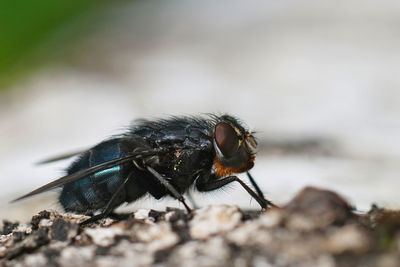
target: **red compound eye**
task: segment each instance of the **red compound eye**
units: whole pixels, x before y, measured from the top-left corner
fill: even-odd
[[[232,126],[227,123],[223,122],[219,122],[215,127],[214,137],[217,145],[222,154],[227,157],[231,157],[236,154],[237,151],[239,146],[239,138],[236,133]]]

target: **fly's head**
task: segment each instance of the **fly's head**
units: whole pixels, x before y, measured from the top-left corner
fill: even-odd
[[[212,140],[214,149],[216,155],[214,161],[215,170],[218,177],[222,177],[234,173],[239,173],[247,171],[254,166],[254,162],[257,144],[256,140],[251,133],[247,131],[244,127],[240,125],[238,121],[232,117],[226,115],[221,117],[221,121],[217,122],[212,132]]]

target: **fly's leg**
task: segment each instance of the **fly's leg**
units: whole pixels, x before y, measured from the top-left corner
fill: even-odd
[[[194,200],[192,194],[191,195],[190,191],[187,192],[187,197],[189,201],[192,205],[194,209],[198,209],[199,207]]]
[[[108,202],[106,206],[103,211],[99,214],[95,215],[88,219],[80,223],[81,226],[91,223],[95,222],[105,217],[111,213],[114,208],[114,206],[119,196],[123,190],[126,184],[131,177],[132,176],[132,172],[123,182],[117,189]]]
[[[118,221],[125,220],[133,217],[134,215],[131,213],[117,213],[112,211],[112,212],[109,213],[108,216],[109,217]]]
[[[200,191],[211,191],[222,187],[230,183],[235,181],[241,184],[242,187],[256,200],[263,209],[265,209],[269,206],[267,205],[276,206],[271,202],[262,198],[241,180],[238,177],[234,176],[230,176],[221,179],[204,181],[199,180],[196,184],[196,188]]]
[[[263,193],[256,182],[252,176],[249,172],[246,172],[247,176],[259,196],[269,205],[273,207],[278,207],[270,201],[265,198]]]
[[[246,172],[248,178],[255,190],[259,196],[259,197],[265,199],[263,200],[267,201],[265,198],[263,193],[256,182],[252,176],[249,172]]]
[[[166,187],[168,191],[172,194],[172,196],[179,200],[185,207],[188,213],[191,213],[191,209],[189,207],[186,203],[184,197],[174,188],[172,184],[169,183],[167,179],[160,174],[155,170],[149,166],[146,167],[146,168],[160,183]]]

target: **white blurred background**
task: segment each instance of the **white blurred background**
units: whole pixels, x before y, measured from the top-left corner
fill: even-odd
[[[0,93],[0,161],[1,176],[0,218],[27,220],[41,209],[57,209],[57,192],[48,193],[14,204],[7,201],[60,177],[70,161],[38,166],[33,164],[46,157],[90,147],[111,135],[119,133],[134,119],[209,112],[227,112],[239,117],[258,133],[260,151],[252,173],[269,199],[278,204],[283,204],[305,185],[314,185],[338,191],[360,210],[368,210],[372,202],[392,209],[400,206],[397,190],[400,186],[400,71],[400,2],[388,1],[150,1],[120,2],[91,13],[89,26],[83,27],[81,37],[70,44],[66,37],[63,55]],[[233,185],[226,189],[207,194],[194,194],[197,204],[221,203],[235,204],[245,208],[258,208],[256,204],[240,186]],[[146,207],[181,206],[176,200],[161,201],[148,198],[128,206],[128,210]]]

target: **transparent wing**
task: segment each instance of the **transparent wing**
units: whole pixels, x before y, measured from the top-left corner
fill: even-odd
[[[56,180],[38,188],[29,193],[15,199],[11,201],[11,203],[36,195],[67,184],[81,179],[100,171],[114,167],[130,161],[148,156],[154,155],[163,151],[160,149],[154,149],[150,150],[133,152],[123,157],[105,162],[97,165],[74,173],[69,175],[64,176]]]

